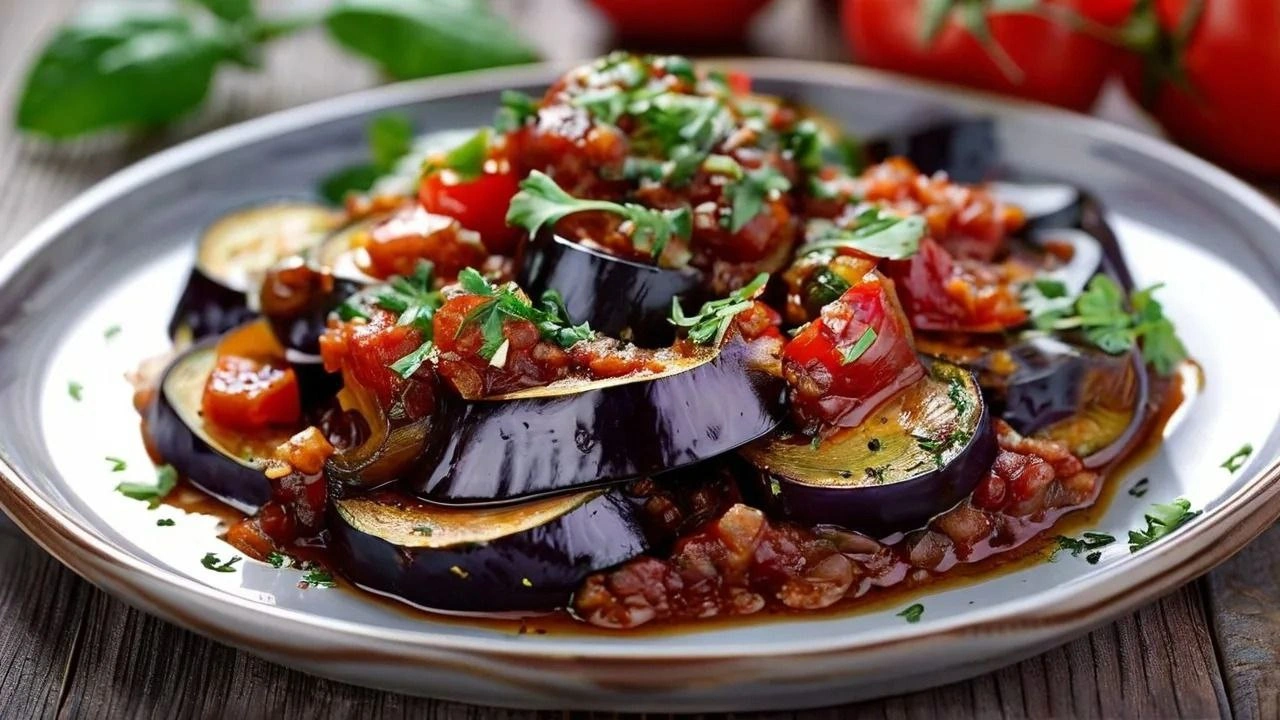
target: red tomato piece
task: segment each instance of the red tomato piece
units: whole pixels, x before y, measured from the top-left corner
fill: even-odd
[[[436,313],[433,319],[433,334],[440,354],[437,366],[439,374],[463,397],[476,398],[547,384],[566,374],[570,361],[568,354],[558,346],[542,340],[538,329],[531,321],[503,316],[501,328],[505,347],[500,347],[490,359],[481,354],[485,339],[482,323],[475,320],[474,313],[492,298],[475,295],[459,295],[448,300]]]
[[[292,369],[233,355],[219,356],[217,363],[206,384],[202,398],[202,412],[205,419],[225,428],[249,432],[296,424],[301,418],[300,394],[297,379]]]
[[[467,237],[457,220],[451,217],[432,213],[421,207],[415,206],[406,209],[387,219],[372,230],[366,249],[370,262],[369,272],[377,277],[386,278],[396,275],[407,276],[413,273],[419,260],[425,259],[434,263],[436,276],[446,281],[454,278],[465,267],[480,267],[488,256],[484,247],[472,237]]]
[[[959,263],[932,238],[927,237],[922,240],[918,253],[908,260],[886,262],[883,269],[894,281],[913,328],[925,330],[977,332],[997,332],[1023,324],[1028,316],[1019,301],[1015,288],[1000,276],[998,267],[977,262]]]
[[[856,426],[872,411],[890,397],[923,377],[924,369],[914,351],[909,327],[893,294],[893,285],[875,271],[850,288],[837,300],[825,306],[819,317],[807,325],[785,346],[783,354],[783,373],[790,387],[793,412],[800,427],[809,433],[827,428]],[[866,337],[868,329],[875,333],[868,345]]]
[[[427,212],[452,217],[464,228],[478,232],[485,247],[491,253],[511,256],[516,253],[520,232],[507,226],[505,217],[510,200],[518,191],[519,178],[509,169],[503,172],[485,173],[473,179],[463,180],[451,170],[443,170],[427,174],[421,181],[418,195],[420,203]]]
[[[403,396],[406,412],[414,419],[423,417],[430,412],[434,399],[429,389],[422,392],[405,392],[408,381],[390,369],[390,365],[417,349],[423,341],[421,333],[411,326],[397,325],[397,315],[381,310],[372,310],[369,322],[343,322],[330,327],[320,339],[320,351],[326,370],[330,372],[343,371],[344,382],[356,384],[372,393],[382,408],[390,408],[397,399]]]

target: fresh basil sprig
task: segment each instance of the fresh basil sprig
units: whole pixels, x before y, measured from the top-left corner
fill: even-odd
[[[575,198],[563,190],[548,176],[536,170],[520,183],[520,190],[511,200],[506,218],[507,225],[524,228],[532,235],[545,225],[552,224],[571,214],[590,211],[600,211],[619,215],[632,223],[631,236],[634,247],[658,259],[673,236],[688,239],[692,230],[691,213],[687,207],[671,210],[657,210],[634,204]]]

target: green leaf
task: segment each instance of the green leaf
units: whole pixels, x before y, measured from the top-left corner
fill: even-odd
[[[123,459],[116,457],[108,456],[104,459],[111,464],[111,472],[122,472],[127,469],[127,462]]]
[[[1092,555],[1092,551],[1096,551],[1115,542],[1116,538],[1108,534],[1091,531],[1083,533],[1079,539],[1060,535],[1056,539],[1058,546],[1049,559],[1054,560],[1059,552],[1067,551],[1074,557],[1080,557],[1084,554]],[[1095,565],[1098,560],[1089,560],[1087,555],[1086,560]]]
[[[414,129],[411,121],[408,117],[398,113],[388,113],[376,117],[371,121],[367,131],[368,142],[374,167],[385,173],[392,171],[399,160],[410,152],[414,136]]]
[[[104,330],[103,334],[104,340],[110,340],[114,338],[122,332],[122,327],[118,324],[113,324]]]
[[[742,179],[729,185],[724,192],[730,204],[730,217],[729,228],[730,232],[737,233],[761,212],[767,199],[772,195],[787,192],[791,187],[790,181],[773,166],[766,165],[746,172]]]
[[[156,470],[156,483],[152,485],[133,483],[121,483],[117,485],[116,491],[131,499],[149,502],[149,509],[155,509],[176,485],[178,477],[175,469],[169,465],[161,465]]]
[[[435,344],[430,340],[425,340],[418,348],[391,364],[390,369],[404,379],[408,379],[414,375],[423,364],[427,362],[435,352]]]
[[[857,361],[874,343],[877,338],[877,334],[871,327],[867,327],[863,333],[853,345],[849,347],[840,349],[842,365],[847,365]]]
[[[114,5],[96,7],[60,29],[38,57],[28,75],[18,103],[16,119],[18,128],[59,140],[99,130],[129,126],[157,126],[172,121],[196,108],[206,96],[217,64],[245,53],[245,46],[222,28],[198,29],[183,15],[173,10],[168,11]]]
[[[462,71],[532,62],[538,59],[535,51],[516,34],[504,20],[495,15],[480,0],[339,0],[330,11],[325,21],[329,33],[343,46],[374,61],[390,76],[397,79],[408,79]]]
[[[239,556],[234,556],[224,562],[219,557],[216,553],[208,552],[201,560],[201,564],[207,569],[217,572],[226,573],[235,572],[234,565],[243,559]]]
[[[734,317],[739,313],[751,307],[753,299],[762,292],[769,278],[768,273],[760,273],[751,282],[721,299],[705,302],[695,316],[685,316],[677,298],[672,298],[672,307],[669,322],[680,328],[685,328],[687,339],[697,344],[717,344],[723,339]]]
[[[161,518],[156,521],[156,525],[160,527],[173,527],[176,523],[173,519],[169,518]]]
[[[832,225],[825,221],[815,221],[810,224],[809,234],[816,237],[798,250],[799,255],[842,248],[850,248],[867,255],[889,259],[904,259],[915,255],[928,227],[923,217],[916,215],[901,217],[882,212],[879,208],[872,208],[858,214],[854,228],[843,228]]]
[[[490,128],[481,128],[471,137],[442,156],[438,162],[428,161],[423,170],[424,175],[438,170],[447,169],[451,170],[462,180],[473,180],[484,173],[484,165],[488,158],[490,142]]]
[[[914,603],[896,615],[902,617],[909,623],[917,623],[921,618],[925,609],[923,605],[919,603]]]
[[[1190,501],[1184,498],[1178,498],[1169,504],[1153,504],[1145,515],[1146,529],[1129,532],[1130,552],[1135,552],[1168,535],[1193,518],[1199,515],[1201,511],[1190,511]]]
[[[336,587],[336,582],[331,573],[323,569],[312,569],[304,574],[301,581],[306,587],[327,588],[331,588]]]
[[[202,6],[214,15],[223,20],[234,23],[255,17],[255,11],[252,0],[193,0],[198,4]]]
[[[68,394],[74,401],[79,402],[83,400],[83,385],[77,381],[70,381],[68,384]]]
[[[538,100],[524,93],[511,90],[504,90],[500,97],[500,109],[495,113],[494,128],[498,133],[507,133],[513,131],[521,127],[537,115]]]
[[[320,196],[332,204],[338,205],[344,201],[348,194],[364,192],[370,189],[383,173],[371,163],[347,167],[328,176],[321,181],[318,189]]]
[[[1245,463],[1255,450],[1251,444],[1246,443],[1238,450],[1220,465],[1232,473],[1237,472]]]
[[[497,294],[497,289],[487,280],[483,276],[480,272],[473,268],[468,267],[460,271],[457,279],[463,290],[472,295],[492,296]]]

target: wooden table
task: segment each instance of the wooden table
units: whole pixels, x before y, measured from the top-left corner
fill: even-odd
[[[280,667],[152,618],[97,590],[41,551],[6,520],[0,519],[0,716],[291,717],[416,716],[508,718],[516,713],[388,694],[323,680]],[[967,682],[853,706],[793,715],[813,718],[856,714],[869,717],[1107,717],[1275,717],[1280,711],[1280,530],[1273,529],[1224,566],[1134,614],[1043,655]],[[65,201],[103,177],[153,151],[221,125],[378,83],[379,77],[364,63],[339,54],[317,31],[273,45],[262,74],[224,71],[208,107],[192,120],[165,133],[140,139],[97,139],[56,148],[17,137],[9,127],[10,111],[34,52],[79,0],[6,0],[0,4],[0,104],[0,217],[5,219],[0,251]],[[750,50],[759,54],[839,60],[844,53],[827,3],[779,0],[755,27]],[[573,0],[503,6],[550,59],[583,58],[606,50],[611,40],[597,17]],[[1105,102],[1103,113],[1133,123],[1137,115],[1114,102]]]

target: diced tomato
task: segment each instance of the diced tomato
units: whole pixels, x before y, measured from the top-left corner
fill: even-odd
[[[926,237],[921,243],[918,254],[907,260],[884,263],[885,271],[895,282],[913,328],[926,330],[980,332],[998,332],[1026,323],[1027,316],[1019,301],[1015,287],[1000,275],[998,266],[991,266],[973,261],[967,264],[955,261],[945,249],[932,239]]]
[[[503,164],[503,171],[483,174],[471,180],[463,180],[451,170],[436,171],[425,175],[420,184],[418,196],[420,203],[427,212],[453,217],[465,228],[478,232],[486,249],[492,254],[515,255],[520,236],[519,230],[506,226],[505,217],[510,200],[518,191],[519,177]]]
[[[744,72],[740,71],[728,71],[725,75],[728,86],[731,92],[737,95],[745,95],[751,93],[752,81],[751,76]]]
[[[366,247],[370,262],[369,272],[377,277],[386,278],[395,275],[407,276],[413,273],[420,260],[429,260],[434,264],[436,276],[446,281],[455,278],[464,267],[481,267],[487,256],[484,246],[472,237],[468,237],[458,221],[451,217],[432,213],[418,205],[402,210],[373,229]]]
[[[850,288],[836,301],[824,306],[819,317],[802,329],[784,348],[783,371],[791,390],[792,408],[799,426],[808,433],[835,426],[848,427],[858,425],[872,411],[890,397],[923,377],[924,370],[914,351],[908,325],[894,298],[892,284],[873,271]],[[875,331],[874,340],[865,346],[868,329]],[[860,341],[865,345],[860,355],[852,356]]]
[[[404,393],[408,381],[389,368],[393,363],[417,349],[422,343],[422,333],[413,327],[397,325],[397,315],[375,308],[367,321],[344,322],[331,326],[320,339],[320,353],[327,372],[344,372],[344,381],[354,383],[371,392],[383,408],[389,408],[404,394],[405,408],[411,418],[423,417],[429,412],[435,398],[429,393]]]
[[[269,428],[296,424],[301,418],[300,394],[297,379],[292,369],[233,355],[219,356],[217,363],[206,384],[202,398],[202,412],[205,419],[225,428],[253,432]]]
[[[475,321],[474,313],[492,298],[476,295],[459,295],[448,300],[436,313],[433,319],[433,334],[440,354],[437,366],[439,374],[463,397],[476,398],[547,384],[566,374],[570,362],[568,354],[556,345],[543,341],[537,327],[530,321],[504,316],[500,322],[505,348],[500,345],[491,359],[480,354],[486,342],[482,322]]]

